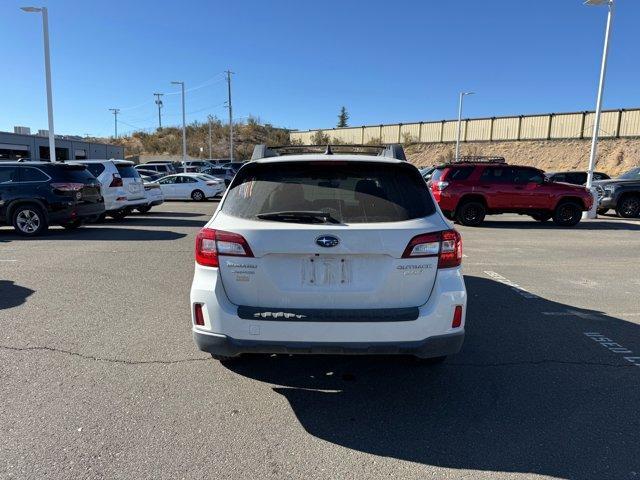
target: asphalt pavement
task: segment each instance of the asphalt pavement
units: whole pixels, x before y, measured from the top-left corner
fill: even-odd
[[[504,479],[547,478],[578,479],[640,479],[640,221],[606,217],[564,229],[515,215],[491,217],[482,228],[460,228],[464,242],[464,273],[469,296],[466,342],[461,353],[435,368],[397,357],[251,357],[225,367],[194,348],[191,338],[188,297],[193,268],[193,237],[214,211],[217,203],[169,202],[147,214],[72,231],[53,227],[47,236],[24,241],[7,228],[0,228],[0,479],[154,478],[278,479],[427,478]]]

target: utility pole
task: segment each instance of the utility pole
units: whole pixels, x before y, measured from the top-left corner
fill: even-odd
[[[117,120],[117,116],[120,111],[120,109],[116,108],[111,108],[113,109],[109,109],[114,115],[114,121],[115,133],[114,138],[118,139],[118,131],[117,127],[118,125]]]
[[[213,159],[212,158],[212,116],[208,114],[208,136],[209,156],[209,160]]]
[[[185,102],[185,86],[183,81],[173,81],[170,83],[181,86],[182,102],[182,138],[183,148],[182,155],[183,161],[184,173],[187,173],[187,156],[186,133],[186,125]]]
[[[162,93],[155,93],[152,95],[156,96],[156,98],[155,102],[158,107],[158,120],[159,124],[158,129],[160,130],[162,129],[161,116],[161,108],[163,107],[163,103],[161,99],[163,95]]]
[[[228,105],[229,121],[230,135],[229,139],[230,143],[229,150],[230,161],[233,162],[234,158],[233,147],[234,143],[233,138],[233,115],[232,111],[231,88],[231,76],[234,72],[227,70],[226,72],[227,76],[228,92]]]

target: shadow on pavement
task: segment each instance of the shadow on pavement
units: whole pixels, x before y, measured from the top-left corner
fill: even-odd
[[[494,228],[517,229],[534,229],[565,230],[630,230],[635,231],[640,230],[640,222],[635,219],[626,219],[609,217],[605,220],[587,220],[581,221],[578,225],[571,227],[563,227],[554,225],[552,221],[542,222],[538,222],[531,219],[527,220],[525,215],[522,220],[502,221],[489,219],[485,220],[481,226],[476,228]]]
[[[17,241],[37,241],[68,240],[91,241],[97,240],[104,241],[159,241],[174,240],[182,238],[187,235],[171,231],[124,228],[125,222],[117,224],[124,226],[115,228],[107,226],[94,225],[90,225],[74,230],[66,230],[62,228],[52,227],[44,234],[40,236],[31,238],[26,238],[16,234],[12,229],[0,230],[0,242]]]
[[[28,288],[17,285],[12,281],[6,280],[0,280],[0,310],[12,308],[21,305],[26,302],[27,298],[35,292],[35,291]]]
[[[209,219],[211,217],[205,217],[203,216],[201,220],[194,220],[174,218],[173,217],[165,218],[161,215],[155,216],[143,216],[131,215],[122,220],[118,221],[107,219],[101,224],[96,224],[96,226],[108,225],[121,226],[138,226],[161,227],[203,227]]]
[[[640,327],[627,321],[539,298],[525,299],[509,287],[486,278],[466,276],[469,298],[466,341],[462,352],[438,367],[425,366],[404,358],[332,357],[250,357],[225,366],[243,376],[278,385],[273,389],[287,399],[306,432],[321,439],[353,450],[435,466],[486,471],[532,473],[570,479],[638,478],[640,474],[640,415],[637,408],[640,397],[640,368],[588,337],[584,332],[598,332],[636,353],[626,354],[640,356]]]

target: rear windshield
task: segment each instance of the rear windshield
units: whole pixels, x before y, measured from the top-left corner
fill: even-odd
[[[119,173],[122,178],[139,178],[140,176],[137,170],[131,165],[120,164],[116,164]]]
[[[363,162],[353,163],[303,162],[285,162],[287,163],[253,164],[243,171],[228,193],[222,208],[223,212],[236,217],[252,219],[278,212],[322,212],[330,214],[332,218],[342,223],[368,223],[401,221],[428,216],[435,212],[433,201],[418,171],[408,166]],[[291,222],[310,223],[298,217]]]
[[[49,168],[47,172],[52,177],[54,181],[60,181],[84,183],[95,183],[95,177],[86,169],[84,165],[58,165],[53,168]]]

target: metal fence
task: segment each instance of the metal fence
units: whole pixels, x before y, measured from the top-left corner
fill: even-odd
[[[576,139],[591,138],[593,130],[594,111],[579,112],[468,119],[462,120],[461,141],[498,141]],[[370,142],[391,143],[437,143],[452,142],[456,140],[457,120],[441,120],[443,121],[393,124],[301,131],[291,131],[290,140],[312,145],[314,136],[320,131],[329,137],[331,142],[350,144],[366,144]],[[640,137],[640,109],[603,110],[601,119],[600,136],[605,138]]]

